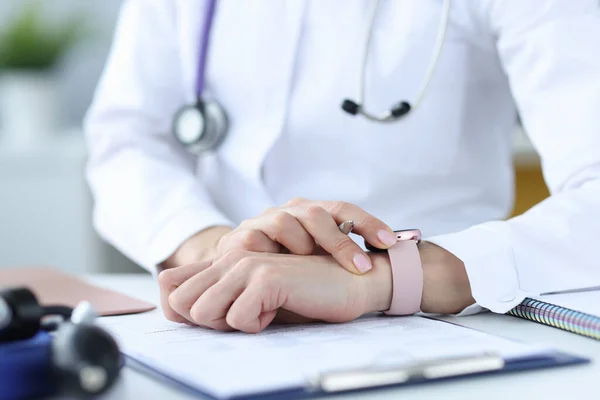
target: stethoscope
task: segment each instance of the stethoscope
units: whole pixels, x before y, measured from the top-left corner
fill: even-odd
[[[46,389],[44,395],[63,395],[72,398],[94,398],[108,391],[116,382],[119,376],[123,361],[117,341],[105,330],[95,323],[97,314],[89,302],[81,302],[74,309],[66,306],[42,304],[31,289],[23,287],[0,288],[0,355],[5,351],[10,361],[10,354],[23,354],[17,364],[13,366],[16,385],[39,385],[38,389]]]
[[[199,60],[196,83],[196,91],[197,99],[196,103],[183,106],[175,114],[173,124],[173,133],[177,141],[187,148],[190,152],[198,155],[216,148],[222,141],[226,135],[228,128],[227,116],[222,106],[215,100],[204,96],[205,76],[205,71],[207,60],[209,39],[216,6],[216,0],[209,0],[202,31],[201,31]],[[451,0],[444,0],[441,19],[434,48],[432,57],[414,102],[402,101],[395,104],[385,113],[378,115],[366,110],[364,102],[366,68],[376,12],[380,0],[374,0],[371,5],[364,43],[360,73],[361,75],[357,101],[347,99],[343,100],[341,107],[344,111],[352,115],[359,114],[372,121],[381,122],[390,122],[398,120],[406,116],[420,105],[431,81],[443,47],[449,19]]]

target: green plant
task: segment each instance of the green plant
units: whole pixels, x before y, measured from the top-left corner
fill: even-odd
[[[57,26],[51,26],[44,20],[42,7],[41,3],[30,3],[24,7],[22,13],[0,32],[0,69],[30,69],[35,70],[48,69],[54,66],[58,61],[82,35],[84,26],[81,18],[75,17]]]

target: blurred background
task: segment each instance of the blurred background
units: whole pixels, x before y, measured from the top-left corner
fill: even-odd
[[[21,265],[50,265],[72,273],[106,272],[143,272],[100,238],[91,227],[92,200],[83,175],[86,155],[81,126],[109,50],[121,0],[97,0],[93,1],[67,0],[38,1],[32,0],[0,0],[0,95],[0,268]],[[518,126],[515,132],[516,201],[513,214],[518,214],[549,195],[543,181],[538,158]],[[40,4],[43,8],[39,12],[33,7]]]
[[[109,51],[121,0],[82,1],[78,0],[35,1],[31,0],[0,0],[0,53],[4,54],[0,67],[0,268],[9,266],[39,264],[55,266],[73,272],[142,271],[111,247],[102,242],[92,229],[91,220],[92,201],[83,174],[86,156],[81,127],[82,119],[89,105],[106,57]],[[34,8],[41,4],[39,15]]]

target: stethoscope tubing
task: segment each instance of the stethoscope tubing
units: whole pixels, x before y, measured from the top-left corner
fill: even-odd
[[[215,148],[227,134],[228,126],[227,114],[221,105],[212,100],[205,98],[206,72],[209,48],[215,13],[218,0],[208,0],[203,24],[200,30],[198,62],[195,86],[196,100],[195,104],[182,107],[174,117],[173,129],[177,140],[192,153],[199,154]],[[441,19],[432,56],[414,101],[412,105],[405,101],[399,103],[391,107],[389,111],[378,115],[366,110],[364,103],[365,95],[367,68],[369,57],[369,51],[379,4],[379,0],[372,0],[365,33],[365,38],[362,50],[358,91],[358,101],[345,100],[342,109],[354,115],[359,114],[372,121],[379,122],[389,122],[396,121],[411,112],[420,105],[431,82],[442,52],[450,16],[451,0],[444,0],[442,8]],[[190,129],[184,130],[186,119],[181,119],[186,110],[197,113],[197,124]]]
[[[383,114],[377,115],[367,111],[364,102],[365,98],[366,70],[368,60],[368,56],[374,25],[375,18],[377,14],[379,0],[374,0],[369,13],[369,20],[367,27],[363,49],[360,73],[360,82],[358,94],[358,103],[360,106],[360,113],[369,120],[379,122],[392,122],[398,120],[389,111]],[[451,6],[451,0],[444,0],[442,11],[441,20],[437,35],[432,57],[425,74],[421,86],[418,91],[415,100],[410,108],[414,110],[421,104],[428,87],[433,78],[434,73],[439,62],[439,59],[442,52],[448,25]]]

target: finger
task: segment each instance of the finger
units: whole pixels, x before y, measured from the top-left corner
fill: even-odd
[[[260,230],[269,237],[269,239],[284,246],[290,253],[301,255],[309,255],[313,253],[315,246],[315,240],[295,217],[281,209],[273,209],[270,213],[266,214],[259,218],[248,221],[248,226],[253,229]]]
[[[220,273],[219,266],[217,263],[195,274],[180,285],[168,295],[167,302],[172,309],[180,315],[189,321],[194,322],[193,318],[190,315],[190,309],[198,298],[209,288],[219,281]]]
[[[175,322],[185,322],[188,320],[172,309],[168,301],[169,295],[189,278],[210,266],[211,262],[202,262],[200,263],[194,263],[174,268],[164,270],[160,272],[157,278],[159,283],[160,300],[162,312],[168,320]]]
[[[278,307],[265,307],[264,298],[265,294],[263,288],[258,285],[254,285],[245,289],[233,303],[230,308],[226,316],[226,321],[228,325],[238,330],[248,333],[258,333],[265,329],[276,317]]]
[[[253,258],[247,258],[240,261],[232,268],[217,282],[209,288],[201,295],[197,299],[190,310],[190,316],[194,322],[215,329],[220,330],[224,327],[230,328],[225,319],[230,307],[243,291],[248,281],[248,276],[251,274],[253,266]]]
[[[254,268],[250,270],[251,274],[244,290],[237,298],[230,307],[226,317],[227,324],[236,329],[249,333],[257,333],[265,329],[273,320],[277,314],[277,310],[285,303],[287,296],[283,290],[282,283],[285,277],[279,264],[275,263],[256,265],[255,262]],[[283,258],[291,256],[279,256]]]
[[[370,270],[372,266],[370,259],[357,243],[339,230],[338,225],[329,212],[327,212],[324,208],[310,204],[312,205],[292,208],[285,210],[297,218],[297,219],[320,246],[327,252],[332,255],[341,266],[350,272],[362,274]]]
[[[255,252],[261,252],[278,253],[281,249],[279,244],[273,241],[264,233],[259,230],[249,227],[247,222],[246,222],[237,229],[221,238],[218,248],[218,254],[223,255],[233,250],[240,249]]]
[[[338,201],[326,201],[322,202],[315,202],[329,212],[338,224],[348,220],[354,220],[354,225],[353,232],[361,236],[370,244],[378,248],[386,249],[394,245],[397,241],[396,235],[390,227],[382,221],[367,212],[360,207],[350,203]]]
[[[308,203],[310,200],[307,199],[302,197],[295,197],[288,201],[284,206],[285,207],[294,207],[299,205]]]

